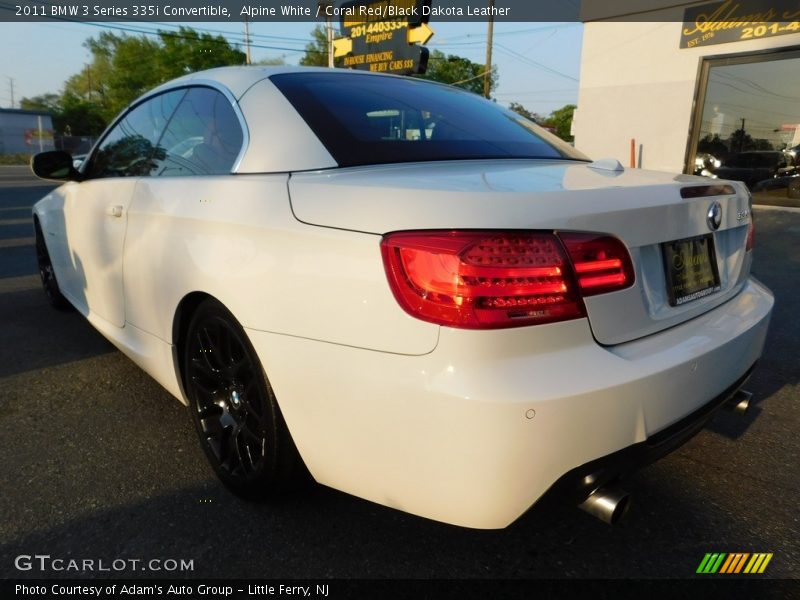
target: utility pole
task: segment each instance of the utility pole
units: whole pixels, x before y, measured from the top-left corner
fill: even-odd
[[[249,28],[249,21],[247,16],[245,16],[244,21],[244,27],[245,31],[244,38],[246,53],[246,65],[251,65],[251,50],[250,46],[251,44]]]
[[[493,14],[494,4],[494,0],[489,0],[489,16],[487,37],[486,60],[483,87],[483,96],[488,99],[490,97],[491,87],[492,55],[493,33],[493,25],[494,19]]]
[[[745,136],[745,125],[746,119],[742,117],[741,122],[741,130],[740,143],[739,152],[743,152]]]
[[[12,110],[13,109],[15,105],[14,88],[14,78],[7,76],[9,83],[11,106]]]
[[[91,68],[90,64],[86,63],[87,81],[87,91],[86,98],[90,100],[92,95],[93,89],[92,79]]]
[[[333,7],[333,0],[318,0],[318,12],[323,12],[325,16],[326,41],[327,45],[327,64],[328,68],[334,68],[334,33],[332,21],[332,15],[329,9]]]
[[[328,68],[334,68],[334,50],[333,46],[334,38],[334,34],[332,22],[332,17],[328,16],[326,20],[327,37],[328,51]]]

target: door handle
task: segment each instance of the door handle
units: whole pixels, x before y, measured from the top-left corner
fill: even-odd
[[[107,215],[114,217],[121,217],[123,212],[123,207],[120,205],[114,205],[107,208]]]

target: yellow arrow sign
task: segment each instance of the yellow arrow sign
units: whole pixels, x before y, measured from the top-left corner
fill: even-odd
[[[353,44],[352,39],[348,37],[343,38],[338,38],[333,41],[334,51],[334,57],[339,57],[344,56],[352,52]]]
[[[433,30],[425,23],[422,23],[417,27],[407,29],[407,40],[410,45],[416,43],[421,44],[425,44],[434,34]]]

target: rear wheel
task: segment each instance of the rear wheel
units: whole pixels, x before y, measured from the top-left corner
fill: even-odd
[[[282,416],[273,392],[256,354],[245,333],[231,313],[215,300],[209,298],[198,307],[189,324],[184,345],[184,379],[191,412],[203,449],[218,477],[234,492],[247,498],[260,498],[289,490],[302,480],[303,466]]]
[[[61,294],[56,277],[38,220],[35,224],[35,244],[38,267],[43,289],[52,307],[59,309],[64,309],[68,308],[69,304],[65,297]]]

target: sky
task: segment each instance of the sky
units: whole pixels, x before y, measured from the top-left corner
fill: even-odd
[[[582,23],[497,22],[494,26],[493,61],[499,68],[499,84],[494,95],[497,101],[505,105],[516,102],[543,116],[569,103],[576,103],[578,86],[582,33]],[[79,71],[91,60],[90,53],[82,44],[90,37],[96,36],[107,27],[132,25],[109,23],[95,24],[54,21],[39,23],[0,23],[0,56],[7,57],[0,69],[0,107],[10,108],[12,80],[16,108],[21,98],[60,92],[66,79]],[[287,64],[297,64],[309,39],[314,23],[277,23],[255,22],[250,25],[252,41],[252,60],[282,56]],[[433,18],[429,24],[435,34],[426,45],[430,49],[458,55],[483,64],[485,60],[487,31],[485,23],[436,22]],[[190,24],[195,29],[220,33],[233,44],[242,44],[244,27],[240,24],[213,22]],[[178,23],[148,23],[134,26],[150,29],[177,30]]]

